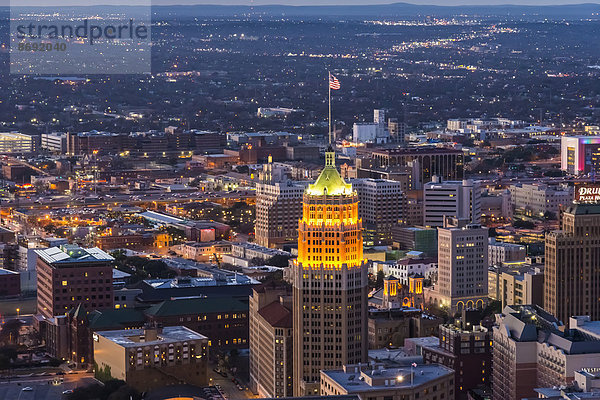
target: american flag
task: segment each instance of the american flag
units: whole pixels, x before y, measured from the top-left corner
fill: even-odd
[[[339,90],[341,86],[339,81],[334,75],[330,74],[329,75],[329,88],[335,90]]]

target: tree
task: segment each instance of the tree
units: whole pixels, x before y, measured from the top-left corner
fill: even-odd
[[[375,286],[378,289],[382,288],[384,284],[385,275],[382,269],[377,272],[377,274]]]
[[[12,344],[16,344],[19,336],[20,331],[22,324],[21,320],[17,319],[12,319],[5,322],[0,331],[0,343]]]
[[[266,261],[266,265],[278,267],[282,267],[283,268],[288,266],[288,261],[289,263],[290,256],[284,255],[275,255]]]
[[[517,219],[513,222],[512,226],[516,228],[531,229],[535,228],[535,224],[533,222],[519,219]]]

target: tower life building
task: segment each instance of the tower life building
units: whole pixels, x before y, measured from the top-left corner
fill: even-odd
[[[255,235],[257,244],[267,247],[276,247],[294,240],[297,236],[297,221],[301,218],[302,208],[302,197],[304,190],[304,186],[292,184],[285,175],[284,170],[273,165],[269,156],[269,163],[264,165],[259,177],[259,182],[256,186],[256,212]]]
[[[563,213],[561,230],[553,231],[546,235],[545,248],[544,309],[553,315],[565,324],[569,323],[569,317],[588,314],[592,320],[600,320],[600,263],[600,204],[576,204],[567,208]]]
[[[309,185],[303,197],[303,215],[298,227],[298,257],[293,267],[293,344],[294,360],[293,372],[294,397],[319,394],[320,370],[340,369],[345,364],[357,364],[367,361],[368,336],[367,327],[367,268],[363,261],[362,221],[358,218],[358,197],[352,186],[344,181],[335,166],[335,154],[331,146],[326,153],[325,167],[314,184]]]

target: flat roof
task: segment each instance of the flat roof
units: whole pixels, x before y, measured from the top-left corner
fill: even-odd
[[[407,389],[417,387],[439,378],[454,375],[454,370],[438,364],[428,364],[426,365],[419,365],[413,368],[410,366],[389,368],[385,367],[378,369],[368,369],[361,372],[356,371],[352,366],[348,366],[347,373],[342,370],[327,370],[321,372],[346,390],[349,394],[373,391]],[[368,379],[378,383],[374,385],[370,385],[366,380]],[[392,384],[385,385],[385,379]],[[413,376],[411,380],[411,371]],[[367,379],[358,379],[362,377]]]
[[[177,343],[192,340],[202,340],[208,338],[184,326],[172,326],[162,328],[162,332],[158,332],[158,339],[153,341],[146,341],[142,342],[133,340],[133,338],[138,338],[145,335],[145,329],[131,329],[111,331],[98,331],[97,334],[125,348],[138,347],[168,343]]]
[[[111,262],[115,259],[107,253],[97,247],[89,248],[84,248],[74,245],[64,245],[59,247],[53,247],[46,249],[35,249],[35,253],[47,263],[53,265],[86,262]]]

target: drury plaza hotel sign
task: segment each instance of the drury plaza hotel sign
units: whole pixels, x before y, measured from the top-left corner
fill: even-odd
[[[600,203],[600,184],[584,184],[580,185],[575,185],[575,194],[574,203]]]

